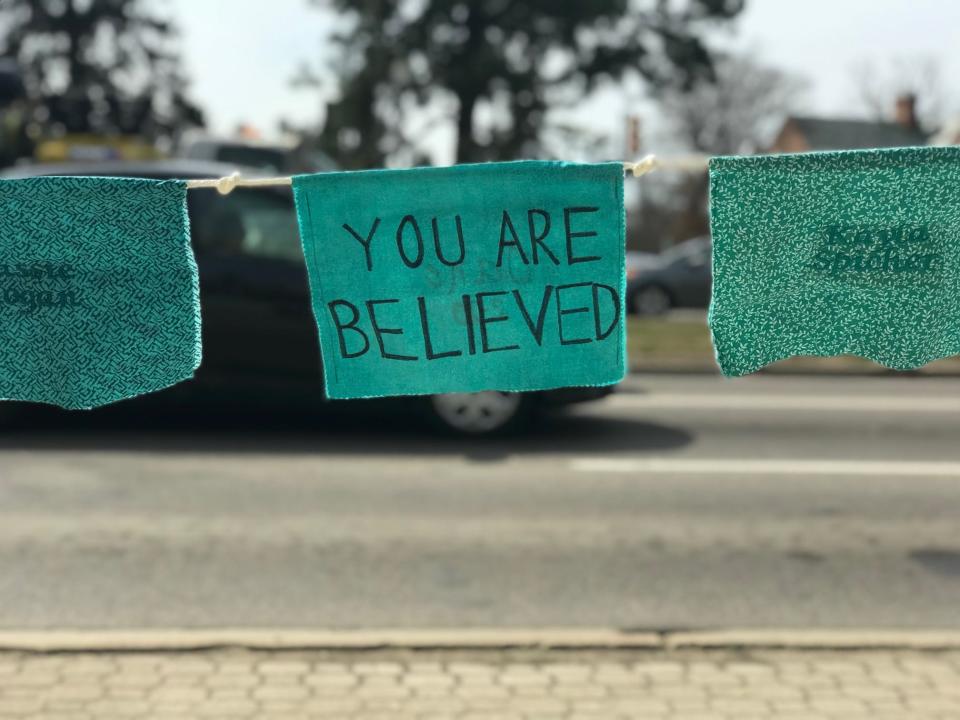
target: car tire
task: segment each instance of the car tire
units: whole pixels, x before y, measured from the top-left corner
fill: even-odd
[[[672,300],[669,294],[661,287],[656,285],[651,285],[639,289],[635,293],[632,300],[632,305],[635,311],[639,315],[646,315],[650,316],[663,315],[672,308]]]
[[[494,391],[471,393],[454,393],[431,396],[428,400],[433,424],[445,432],[460,435],[474,436],[497,435],[520,429],[529,419],[532,414],[532,401],[529,396],[521,393]]]
[[[24,413],[20,403],[6,401],[0,403],[0,432],[15,430],[19,427],[23,419]]]

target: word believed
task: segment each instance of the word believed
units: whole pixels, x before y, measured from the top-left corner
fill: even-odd
[[[495,345],[491,339],[491,324],[520,321],[530,340],[538,346],[543,344],[546,319],[549,313],[556,325],[559,345],[576,345],[604,340],[612,334],[620,320],[620,303],[618,291],[606,284],[586,282],[556,286],[546,285],[538,307],[528,307],[519,290],[484,292],[462,295],[463,333],[459,347],[438,350],[434,345],[426,297],[416,297],[424,360],[432,360],[484,353],[521,350],[519,343]],[[345,300],[330,301],[328,306],[337,330],[341,357],[346,358],[361,357],[371,349],[371,336],[375,339],[382,359],[405,361],[417,361],[421,356],[389,352],[384,337],[405,335],[405,328],[385,327],[377,316],[379,306],[401,304],[399,299],[366,300],[364,313],[355,305]],[[571,336],[569,327],[565,332],[564,318],[585,313],[592,315],[592,333]],[[492,298],[510,298],[507,303],[497,303],[501,309],[492,312],[508,313],[505,305],[513,304],[517,314],[492,314],[488,303]],[[563,305],[578,289],[582,297],[575,306]],[[612,320],[604,322],[603,304],[612,308]],[[347,333],[353,336],[352,348],[348,346]]]

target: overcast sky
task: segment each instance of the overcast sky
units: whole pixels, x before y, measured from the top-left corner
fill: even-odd
[[[716,38],[717,42],[756,52],[765,62],[806,77],[810,83],[809,110],[818,114],[850,116],[865,112],[857,95],[856,66],[867,63],[882,67],[894,58],[934,58],[939,63],[953,111],[960,112],[960,1],[948,0],[747,0],[747,8],[731,33]],[[314,93],[291,90],[290,79],[301,61],[320,59],[330,18],[299,0],[173,0],[172,7],[182,30],[184,59],[193,82],[192,91],[206,109],[212,130],[228,134],[240,121],[252,124],[268,136],[274,135],[281,116],[304,122],[317,117],[319,101]]]

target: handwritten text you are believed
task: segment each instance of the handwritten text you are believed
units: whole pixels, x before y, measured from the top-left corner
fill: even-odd
[[[437,323],[437,318],[449,319],[450,296],[432,297],[428,294],[361,299],[334,298],[326,302],[343,358],[360,358],[372,352],[384,360],[401,361],[430,360],[520,350],[522,343],[530,347],[552,342],[565,347],[600,342],[612,337],[622,318],[619,286],[583,279],[590,264],[601,260],[597,231],[591,228],[590,219],[600,208],[588,206],[570,206],[555,214],[534,207],[518,214],[504,210],[499,220],[499,241],[486,247],[466,241],[461,217],[420,219],[408,214],[390,228],[379,217],[362,229],[343,222],[344,237],[356,243],[358,258],[367,272],[409,272],[421,269],[429,253],[444,267],[456,268],[472,261],[468,254],[475,248],[494,254],[493,273],[503,270],[503,287],[463,293],[456,299],[457,311],[456,333],[450,331],[450,322]],[[556,271],[538,274],[541,278],[556,276],[555,282],[519,287],[508,268],[518,264]],[[381,242],[396,247],[391,268],[375,267],[375,249],[382,258]],[[574,266],[581,281],[567,282]]]

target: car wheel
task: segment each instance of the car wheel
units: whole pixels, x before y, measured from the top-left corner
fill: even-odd
[[[19,403],[4,402],[0,402],[0,431],[12,430],[17,428],[24,415]]]
[[[461,434],[475,435],[494,434],[519,425],[528,413],[530,401],[523,394],[497,391],[486,391],[471,393],[453,393],[431,396],[430,402],[434,418],[442,428]]]
[[[667,312],[671,306],[671,299],[665,290],[658,286],[649,286],[640,289],[634,294],[633,305],[638,315],[661,315]]]

